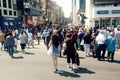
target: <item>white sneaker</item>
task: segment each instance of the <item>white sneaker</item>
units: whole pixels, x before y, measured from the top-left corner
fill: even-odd
[[[73,67],[74,70],[76,68],[74,64]]]
[[[67,65],[68,68],[70,68],[70,65]]]

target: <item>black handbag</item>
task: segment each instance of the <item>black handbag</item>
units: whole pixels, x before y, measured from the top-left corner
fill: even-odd
[[[76,53],[75,58],[76,65],[79,66],[80,65],[79,54]]]

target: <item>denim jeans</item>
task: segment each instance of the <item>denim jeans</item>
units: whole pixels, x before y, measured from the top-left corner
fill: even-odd
[[[8,46],[8,51],[10,56],[13,57],[14,50],[14,46]]]

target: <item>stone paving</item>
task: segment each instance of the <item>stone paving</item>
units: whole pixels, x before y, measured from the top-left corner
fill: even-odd
[[[17,58],[13,59],[11,59],[8,54],[4,51],[0,51],[0,80],[120,80],[120,50],[116,52],[115,57],[115,62],[112,63],[107,61],[97,61],[97,59],[95,58],[89,57],[85,57],[85,56],[84,52],[78,51],[80,55],[80,67],[74,72],[70,70],[72,69],[67,68],[66,57],[58,58],[58,67],[59,71],[57,74],[53,73],[53,70],[52,59],[50,55],[47,55],[46,51],[47,51],[45,46],[44,45],[42,41],[40,45],[35,45],[35,48],[27,48],[26,51],[28,53],[24,54],[22,53],[20,49],[20,47],[18,47],[18,53],[16,53],[13,55]]]

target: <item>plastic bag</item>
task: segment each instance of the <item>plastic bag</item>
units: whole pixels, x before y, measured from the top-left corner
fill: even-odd
[[[52,55],[53,51],[53,47],[51,45],[47,52],[48,55]]]

